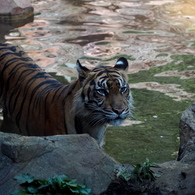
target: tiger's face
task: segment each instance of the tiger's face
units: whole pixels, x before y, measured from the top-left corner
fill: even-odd
[[[128,61],[124,58],[120,58],[114,67],[107,67],[103,66],[97,67],[92,70],[88,70],[79,63],[80,68],[82,68],[82,74],[79,68],[80,78],[83,85],[80,92],[80,104],[82,104],[85,109],[85,114],[82,110],[82,115],[88,115],[90,119],[88,119],[92,126],[96,126],[107,123],[113,125],[120,125],[123,121],[125,119],[131,114],[132,102],[133,100],[131,95],[129,86],[127,82],[127,77],[125,71],[127,71],[128,65]]]

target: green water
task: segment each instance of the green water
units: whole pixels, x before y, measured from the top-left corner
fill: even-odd
[[[173,55],[172,57],[171,55],[172,62],[168,63],[165,65],[151,68],[148,70],[140,71],[137,73],[129,75],[129,82],[130,84],[140,82],[157,82],[161,84],[177,84],[181,85],[181,88],[183,88],[187,91],[194,92],[195,84],[194,79],[180,79],[180,77],[178,76],[161,76],[155,77],[155,74],[161,73],[167,71],[173,71],[178,70],[179,72],[189,70],[194,70],[195,68],[195,56],[193,55]],[[162,55],[160,54],[156,56],[158,57],[157,58]],[[164,55],[166,54],[161,54]]]

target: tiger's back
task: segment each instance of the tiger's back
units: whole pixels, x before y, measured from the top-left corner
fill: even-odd
[[[18,127],[21,135],[36,135],[43,136],[47,135],[87,133],[97,140],[100,146],[106,130],[106,124],[119,125],[131,114],[132,106],[132,98],[127,80],[126,72],[128,68],[128,61],[124,58],[120,58],[116,63],[114,67],[110,67],[100,66],[90,70],[77,61],[78,79],[67,85],[64,85],[45,72],[28,57],[27,54],[18,47],[7,44],[0,44],[0,100],[3,111],[5,117],[9,117]]]
[[[0,46],[0,94],[1,104],[3,108],[4,116],[10,117],[16,124],[19,128],[21,134],[26,135],[46,135],[65,134],[67,133],[65,125],[65,114],[63,110],[67,93],[69,92],[67,87],[62,84],[45,72],[28,57],[26,53],[21,50],[17,47],[5,44]]]

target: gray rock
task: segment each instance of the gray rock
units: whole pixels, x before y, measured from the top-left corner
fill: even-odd
[[[34,14],[34,9],[31,4],[30,0],[1,0],[0,5],[0,21],[4,23],[10,23],[10,21],[13,21],[17,23],[20,20],[26,20],[30,19],[32,21]]]
[[[195,169],[194,165],[187,164],[176,161],[170,161],[172,162],[167,162],[160,164],[161,168],[153,169],[154,171],[160,175],[160,176],[156,181],[156,186],[159,187],[160,191],[161,191],[162,195],[194,195],[195,193]]]
[[[191,164],[195,164],[195,103],[194,103],[188,107],[183,113],[180,122],[180,145],[178,157],[178,160],[182,162]]]
[[[19,184],[12,178],[23,173],[28,173],[39,179],[46,179],[52,176],[66,174],[72,179],[77,179],[77,182],[82,184],[85,180],[89,188],[91,188],[93,193],[98,194],[105,190],[113,178],[114,174],[114,166],[118,163],[107,155],[100,149],[95,140],[88,135],[84,134],[80,135],[65,135],[42,137],[30,137],[13,134],[4,133],[0,132],[0,143],[1,147],[0,156],[0,194],[7,195],[14,191],[16,189],[20,189]]]
[[[10,1],[5,0],[1,0],[0,13],[1,14],[7,14],[5,13],[9,14],[13,9],[18,7],[22,8],[31,7],[31,1],[29,0],[8,0]]]

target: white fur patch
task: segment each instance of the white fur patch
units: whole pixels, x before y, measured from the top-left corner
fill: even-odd
[[[115,64],[118,65],[124,65],[123,61],[119,61]]]

